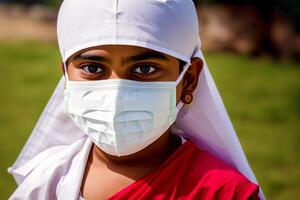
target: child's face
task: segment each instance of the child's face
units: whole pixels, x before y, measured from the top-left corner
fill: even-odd
[[[113,79],[125,79],[148,82],[161,81],[175,81],[179,78],[180,70],[179,65],[183,65],[178,59],[155,51],[144,48],[124,45],[107,45],[87,49],[79,52],[69,58],[67,62],[67,70],[68,76],[71,81],[89,81]],[[195,58],[191,60],[191,64],[182,81],[177,86],[177,104],[187,93],[192,95],[197,86],[199,75],[203,66],[202,60]],[[142,158],[150,152],[154,151],[159,145],[165,144],[169,139],[169,130],[167,130],[157,141],[141,151],[128,156],[122,156],[122,159],[116,156],[105,155],[117,160],[125,160],[138,157]]]
[[[176,81],[180,73],[179,66],[179,60],[173,57],[148,49],[139,47],[122,45],[107,45],[88,49],[80,52],[72,56],[68,61],[68,66],[67,68],[69,79],[75,81],[89,80],[91,81],[95,80],[116,79],[126,79],[140,81]],[[179,99],[182,89],[180,83],[177,88],[177,99]]]

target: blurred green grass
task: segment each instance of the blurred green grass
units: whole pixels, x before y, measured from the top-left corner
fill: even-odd
[[[268,199],[279,200],[290,200],[300,196],[300,130],[300,65],[292,62],[278,62],[266,57],[254,58],[226,53],[217,54],[206,54],[206,58],[216,82],[251,165]],[[1,143],[0,148],[0,199],[7,199],[16,187],[13,179],[5,170],[12,165],[24,144],[56,85],[61,75],[60,67],[60,58],[58,48],[55,44],[47,44],[31,41],[10,43],[6,42],[0,42],[0,87],[1,91],[0,98],[0,139]]]

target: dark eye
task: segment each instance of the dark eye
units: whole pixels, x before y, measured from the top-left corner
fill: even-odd
[[[156,70],[156,67],[154,67],[150,65],[140,65],[140,66],[135,68],[133,71],[133,72],[143,74],[149,74]]]
[[[99,65],[88,64],[90,65],[85,65],[81,67],[82,69],[83,70],[87,73],[91,74],[100,73],[104,71]]]

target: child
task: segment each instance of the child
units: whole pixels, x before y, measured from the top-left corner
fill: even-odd
[[[63,61],[65,80],[61,80],[33,132],[15,164],[9,170],[14,176],[19,186],[10,199],[138,199],[258,199],[259,188],[244,155],[221,100],[201,53],[197,16],[195,8],[191,0],[70,0],[65,0],[61,7],[58,18],[58,39]]]

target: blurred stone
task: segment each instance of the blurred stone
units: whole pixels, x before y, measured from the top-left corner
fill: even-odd
[[[254,53],[258,51],[263,44],[264,34],[264,25],[258,13],[254,8],[249,6],[215,5],[201,5],[198,9],[199,16],[200,20],[200,33],[203,45],[203,49],[210,51],[217,51],[230,50],[235,51],[241,53]]]
[[[49,8],[45,7],[36,6],[30,7],[21,5],[11,4],[0,4],[0,40],[37,40],[49,42],[56,42],[56,17],[57,13]]]
[[[8,4],[6,7],[7,11],[6,14],[7,14],[11,17],[20,17],[24,15],[24,13],[27,13],[27,9],[28,11],[27,7],[26,7],[23,5],[16,4],[10,5]]]
[[[35,5],[30,7],[29,12],[30,17],[33,17],[31,18],[36,19],[46,21],[52,22],[56,20],[57,12],[57,11],[48,7],[40,5]]]
[[[300,54],[300,35],[294,30],[293,26],[289,20],[283,16],[278,14],[274,14],[271,21],[270,30],[270,39],[273,46],[276,51],[276,53],[282,57],[289,58],[296,56],[298,57]]]

